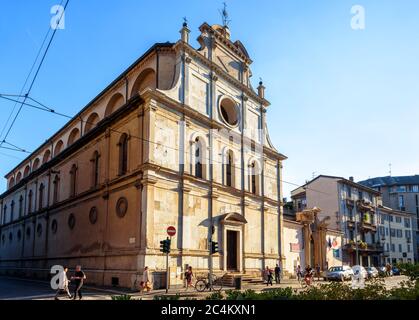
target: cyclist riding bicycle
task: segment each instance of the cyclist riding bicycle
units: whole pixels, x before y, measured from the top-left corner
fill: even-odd
[[[308,286],[310,286],[312,284],[314,277],[314,272],[312,268],[311,268],[309,264],[305,269],[304,281],[305,281]]]

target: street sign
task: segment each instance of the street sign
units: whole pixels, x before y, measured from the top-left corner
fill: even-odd
[[[167,229],[167,234],[171,237],[175,236],[176,234],[176,228],[172,226],[169,226]]]

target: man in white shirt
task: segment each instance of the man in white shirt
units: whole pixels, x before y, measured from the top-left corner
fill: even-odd
[[[55,300],[59,300],[58,297],[60,295],[63,293],[68,294],[66,295],[70,298],[72,297],[69,291],[69,281],[67,277],[67,273],[68,269],[67,267],[64,267],[62,272],[61,272],[59,276],[59,280],[58,289],[55,296]]]

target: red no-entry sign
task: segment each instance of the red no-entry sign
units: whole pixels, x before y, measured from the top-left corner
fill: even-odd
[[[167,234],[171,237],[173,237],[176,233],[176,228],[173,226],[169,226],[167,229]]]

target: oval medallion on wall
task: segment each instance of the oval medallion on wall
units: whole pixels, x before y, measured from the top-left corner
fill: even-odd
[[[126,198],[123,197],[119,199],[116,206],[116,212],[118,216],[118,217],[122,218],[126,215],[128,207],[128,202]]]
[[[54,219],[52,222],[51,226],[51,230],[53,234],[56,234],[58,228],[58,224],[56,220]]]
[[[68,225],[71,230],[73,230],[75,226],[76,220],[76,219],[73,213],[72,212],[69,216],[68,221]]]
[[[89,220],[91,224],[95,224],[97,222],[98,216],[98,211],[96,207],[92,207],[89,213]]]

